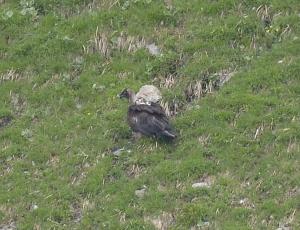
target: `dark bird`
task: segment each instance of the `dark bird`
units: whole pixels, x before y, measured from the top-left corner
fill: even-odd
[[[135,95],[133,91],[129,89],[124,89],[119,96],[121,98],[127,98],[130,104],[128,109],[127,120],[129,125],[137,137],[138,136],[143,135],[169,139],[171,140],[176,138],[176,135],[173,130],[169,123],[169,121],[162,107],[157,103],[150,102],[148,103],[140,104],[135,103]]]

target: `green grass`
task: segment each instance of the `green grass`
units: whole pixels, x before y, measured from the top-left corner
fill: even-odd
[[[0,227],[15,226],[19,229],[155,229],[155,222],[161,221],[171,229],[275,229],[286,225],[294,229],[300,228],[300,141],[300,50],[299,3],[295,0],[246,1],[242,3],[233,0],[207,1],[195,0],[183,1],[133,0],[105,1],[51,0],[19,1],[14,0],[0,2]],[[128,104],[115,97],[123,88],[130,87],[136,90],[145,83],[159,86],[172,111],[173,104],[179,105],[179,112],[170,120],[180,135],[173,145],[145,138],[135,143],[130,143],[131,133],[125,119]],[[187,102],[185,93],[189,84],[198,83],[202,84],[204,91],[200,98],[194,96]],[[148,44],[154,43],[160,47],[163,56],[152,56],[144,46],[130,50],[129,46],[144,42]],[[219,86],[218,79],[222,71],[227,73],[236,72],[224,86]],[[192,183],[207,180],[212,184],[209,188],[192,188]],[[146,186],[145,196],[139,199],[134,192]],[[111,148],[125,148],[119,157],[113,155]],[[165,82],[171,76],[176,80],[169,87]],[[13,118],[9,124],[3,121],[7,116]],[[118,39],[123,42],[123,46],[118,46]],[[98,45],[102,41],[107,48]],[[213,90],[207,90],[210,83]]]

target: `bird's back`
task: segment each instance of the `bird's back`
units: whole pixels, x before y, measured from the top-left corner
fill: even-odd
[[[162,137],[164,136],[172,139],[176,137],[176,136],[171,127],[168,119],[160,105],[153,103],[151,105],[147,105],[143,104],[139,105],[133,105],[129,106],[128,113],[128,122],[130,126],[135,132],[139,132],[147,136],[151,136]]]

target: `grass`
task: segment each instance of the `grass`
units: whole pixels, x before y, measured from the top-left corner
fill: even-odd
[[[13,1],[0,1],[0,94],[0,228],[39,229],[272,229],[287,226],[293,229],[300,228],[299,192],[300,126],[300,77],[300,51],[299,2],[292,0],[249,1],[241,3],[232,0],[210,1],[191,0],[187,1],[173,0],[80,1],[76,0],[56,1]],[[115,97],[125,86],[136,90],[144,84],[154,84],[159,86],[164,96],[165,106],[173,116],[170,120],[180,135],[177,141],[172,145],[145,138],[135,143],[129,143],[131,133],[125,121],[127,104]],[[148,52],[146,44],[157,44],[163,54],[155,57]],[[202,188],[192,188],[195,182],[208,182],[209,186]],[[125,148],[119,156],[114,156],[112,149]],[[144,197],[137,197],[134,191],[144,189]]]

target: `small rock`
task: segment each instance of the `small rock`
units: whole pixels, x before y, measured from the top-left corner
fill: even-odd
[[[31,130],[27,129],[26,129],[21,132],[21,136],[23,136],[25,138],[30,139],[33,135]]]
[[[98,85],[94,83],[92,86],[92,89],[96,90],[101,92],[105,90],[106,87],[103,85],[99,85],[98,87]]]
[[[210,224],[210,222],[206,221],[202,223],[202,226],[209,226]]]
[[[210,226],[210,222],[206,221],[202,222],[197,223],[197,225],[192,227],[191,228],[190,230],[205,229],[206,229]]]
[[[161,52],[160,51],[159,47],[156,46],[155,43],[151,43],[153,44],[146,45],[146,47],[151,55],[157,56],[160,55]]]
[[[284,227],[280,227],[275,230],[292,230],[290,229],[292,228],[288,227],[282,226]]]
[[[246,198],[239,200],[239,204],[244,204],[249,201],[248,200],[247,198]]]
[[[120,154],[126,149],[122,148],[120,148],[116,147],[112,149],[112,151],[113,155],[118,156],[122,155]]]
[[[83,106],[79,103],[75,103],[77,104],[75,105],[78,110],[80,110],[82,107]]]
[[[5,13],[5,17],[3,18],[7,19],[12,17],[14,13],[12,12],[14,11],[9,10]]]
[[[81,56],[77,56],[74,61],[75,64],[80,65],[84,63],[84,58]]]
[[[251,57],[246,55],[244,58],[246,59],[244,60],[250,61],[252,58]]]
[[[71,38],[67,35],[66,34],[63,38],[64,41],[72,41],[74,39]]]
[[[191,186],[194,188],[210,188],[211,186],[214,182],[214,177],[212,176],[205,175]]]
[[[39,207],[35,204],[32,204],[31,209],[33,210],[37,210],[38,208]]]
[[[143,188],[135,191],[135,195],[139,198],[143,198],[145,195],[147,188],[145,185]]]
[[[197,182],[199,183],[195,183],[191,186],[194,188],[210,188],[210,184],[207,182]]]

